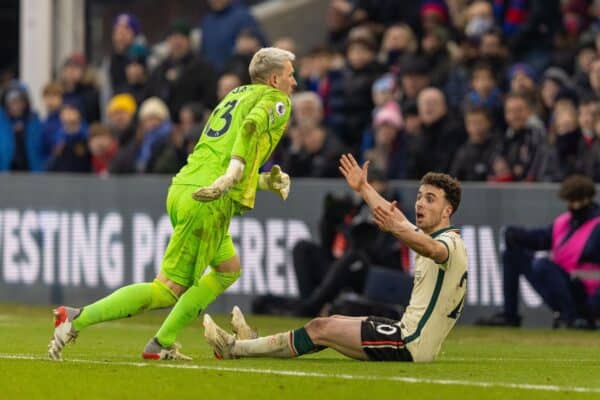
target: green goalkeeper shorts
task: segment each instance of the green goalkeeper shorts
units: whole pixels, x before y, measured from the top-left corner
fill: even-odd
[[[192,193],[198,188],[187,185],[171,185],[167,198],[167,210],[174,230],[169,242],[162,261],[161,272],[170,280],[186,287],[194,286],[200,278],[208,265],[215,266],[235,256],[236,252],[229,231],[229,225],[235,209],[235,205],[232,199],[226,194],[213,201],[207,202],[198,202],[192,198]]]

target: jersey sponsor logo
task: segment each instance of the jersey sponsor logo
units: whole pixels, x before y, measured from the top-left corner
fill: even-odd
[[[276,102],[275,109],[276,111],[279,116],[283,116],[286,112],[286,108],[284,103],[282,102],[278,102],[277,104]]]

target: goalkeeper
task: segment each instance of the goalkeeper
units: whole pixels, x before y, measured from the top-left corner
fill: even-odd
[[[205,126],[202,136],[186,164],[174,178],[167,197],[167,208],[174,230],[164,255],[159,274],[153,282],[132,284],[119,289],[108,296],[80,309],[62,306],[54,310],[55,328],[48,352],[51,359],[60,359],[63,348],[75,339],[81,330],[96,323],[128,317],[147,310],[174,307],[155,335],[147,344],[143,352],[143,359],[191,359],[179,351],[179,347],[175,342],[178,333],[215,299],[239,278],[241,266],[228,230],[232,216],[253,208],[257,190],[272,190],[285,201],[290,189],[290,178],[276,165],[268,172],[260,174],[259,169],[268,159],[282,137],[291,112],[290,96],[297,85],[293,67],[294,53],[275,48],[263,48],[254,55],[248,67],[252,84],[238,87],[230,92],[213,111]],[[207,265],[212,266],[212,270],[204,275]]]

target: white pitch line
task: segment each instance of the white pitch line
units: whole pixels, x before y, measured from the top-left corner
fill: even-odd
[[[69,359],[62,362],[107,365],[114,365],[138,367],[148,367],[213,371],[278,375],[283,376],[306,377],[323,378],[347,380],[390,381],[408,383],[422,383],[440,385],[467,386],[489,388],[494,387],[540,391],[561,392],[596,393],[600,393],[600,387],[583,387],[548,385],[474,381],[447,379],[435,379],[401,376],[374,376],[370,375],[334,374],[288,370],[261,369],[256,368],[223,367],[188,364],[173,364],[161,362],[139,362],[105,361],[77,359]],[[25,360],[40,360],[49,361],[46,357],[23,354],[12,354],[0,353],[0,359]]]

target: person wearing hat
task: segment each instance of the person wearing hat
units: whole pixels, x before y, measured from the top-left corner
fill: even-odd
[[[29,97],[26,87],[17,81],[13,81],[8,86],[3,95],[0,107],[0,171],[29,171],[40,172],[45,169],[46,159],[43,148],[43,141],[41,124],[37,115],[31,108]]]
[[[57,172],[73,172],[84,173],[91,172],[91,156],[89,152],[87,144],[88,136],[88,126],[83,118],[81,104],[71,99],[68,99],[63,102],[60,113],[61,126],[56,135],[56,139],[53,148],[51,157],[48,163],[48,171]]]
[[[110,172],[116,174],[145,173],[152,171],[157,158],[163,149],[167,144],[174,129],[172,124],[167,105],[160,99],[156,97],[152,97],[143,102],[140,107],[138,116],[139,122],[139,127],[136,137],[125,147],[120,150],[113,161],[110,168]]]
[[[374,115],[373,120],[373,132],[367,132],[363,137],[363,142],[361,148],[362,157],[363,161],[370,161],[373,166],[384,172],[387,179],[402,179],[406,178],[406,150],[404,144],[404,138],[401,132],[403,125],[402,115],[398,106],[395,102],[388,102],[387,104],[379,108]]]
[[[147,85],[148,95],[160,98],[169,106],[170,113],[177,123],[180,108],[185,104],[191,102],[201,102],[207,109],[216,106],[216,87],[217,75],[211,65],[201,57],[195,55],[192,49],[189,36],[190,28],[188,24],[180,19],[172,23],[167,34],[167,40],[168,56],[150,75]]]
[[[107,109],[107,124],[113,135],[119,142],[120,146],[123,147],[127,146],[134,138],[136,133],[136,123],[135,119],[137,108],[137,103],[131,94],[123,93],[115,96],[108,102]]]
[[[138,43],[133,43],[130,47],[126,55],[125,70],[126,80],[122,85],[116,86],[114,92],[119,94],[126,93],[131,94],[135,100],[137,104],[140,104],[149,97],[147,88],[146,86],[148,78],[147,64],[148,50],[145,45]]]
[[[86,82],[85,76],[88,67],[87,61],[84,55],[80,53],[74,53],[66,59],[61,70],[60,76],[61,84],[64,90],[63,97],[64,101],[80,104],[84,121],[91,122],[100,120],[99,92],[93,83]]]
[[[135,15],[128,13],[122,13],[117,15],[113,22],[112,35],[112,52],[108,66],[109,70],[110,84],[114,90],[125,85],[127,81],[126,76],[126,68],[130,60],[129,55],[131,48],[135,43],[138,36],[141,35],[141,25],[138,19]]]
[[[523,275],[533,286],[543,299],[545,304],[555,313],[554,327],[583,328],[593,329],[596,325],[594,319],[600,317],[600,206],[594,200],[596,191],[594,183],[590,178],[580,175],[572,175],[564,180],[561,184],[558,196],[566,205],[567,211],[555,218],[551,225],[533,229],[514,226],[508,226],[504,232],[506,248],[502,256],[504,285],[504,307],[503,311],[488,318],[483,318],[478,321],[479,325],[502,326],[521,326],[521,318],[518,313],[519,276]],[[534,258],[534,251],[550,251],[551,256],[542,258]]]

